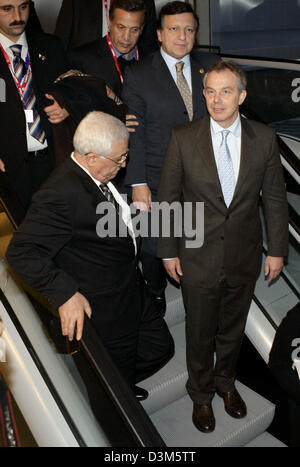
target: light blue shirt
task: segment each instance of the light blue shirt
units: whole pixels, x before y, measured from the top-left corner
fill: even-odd
[[[225,129],[230,131],[227,137],[227,142],[230,153],[232,159],[234,175],[235,183],[237,182],[239,171],[240,165],[241,143],[241,120],[239,114],[234,123],[228,128]],[[221,126],[214,120],[210,117],[210,126],[212,142],[215,159],[218,168],[218,160],[219,150],[222,140],[222,132],[225,128]]]

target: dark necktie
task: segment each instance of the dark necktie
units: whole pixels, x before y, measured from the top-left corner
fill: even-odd
[[[44,130],[42,128],[41,122],[39,114],[37,110],[36,99],[33,88],[32,81],[32,74],[30,71],[23,98],[23,103],[24,109],[28,110],[32,110],[33,114],[33,121],[28,123],[29,134],[43,144],[46,138]],[[22,46],[18,44],[14,44],[14,45],[10,47],[14,55],[13,65],[15,76],[21,84],[25,77],[27,72],[25,63],[21,56],[21,52]]]
[[[118,204],[113,195],[111,191],[107,185],[102,183],[99,186],[101,191],[108,201],[112,203],[117,210],[118,210]]]

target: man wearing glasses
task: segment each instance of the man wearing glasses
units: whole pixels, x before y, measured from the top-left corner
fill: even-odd
[[[128,113],[135,115],[139,123],[135,132],[131,133],[130,140],[130,159],[126,172],[125,183],[132,186],[132,198],[138,207],[151,212],[151,201],[156,201],[161,169],[169,140],[172,127],[189,121],[198,119],[206,114],[206,108],[203,94],[202,77],[207,68],[219,59],[216,55],[192,51],[199,23],[198,18],[189,3],[175,1],[166,4],[160,11],[157,34],[162,48],[134,65],[126,68],[122,93],[122,99],[129,108]],[[153,295],[158,306],[164,309],[165,303],[164,291],[166,286],[166,276],[160,259],[156,258],[156,239],[149,237],[143,238],[141,248],[141,258],[144,274],[149,290]]]
[[[128,131],[123,123],[114,117],[100,112],[91,112],[81,121],[74,135],[74,153],[52,175],[34,197],[31,207],[23,223],[15,234],[7,252],[8,261],[25,282],[43,294],[58,311],[61,323],[62,334],[72,340],[74,335],[78,341],[82,336],[84,321],[88,317],[112,358],[140,400],[147,397],[147,391],[134,385],[153,373],[169,359],[173,352],[173,341],[162,316],[147,297],[137,266],[137,256],[138,242],[133,232],[129,207],[112,182],[120,169],[125,167],[128,154]],[[111,230],[99,229],[99,222],[107,209],[114,214]],[[92,406],[97,407],[97,400],[90,394]],[[114,230],[116,217],[118,221],[116,234]]]

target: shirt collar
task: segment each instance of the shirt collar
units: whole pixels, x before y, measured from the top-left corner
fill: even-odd
[[[125,60],[129,61],[137,58],[136,53],[136,45],[133,49],[128,57],[122,54],[117,50],[113,44],[112,45],[113,47],[117,58],[121,57]]]
[[[73,153],[72,151],[71,158],[86,174],[93,180],[95,184],[99,187],[99,185],[103,184],[103,183],[93,177],[87,169],[82,165],[78,162],[74,155],[74,151]]]
[[[229,131],[232,133],[237,137],[239,137],[241,133],[241,122],[240,115],[239,113],[236,119],[230,127],[229,127],[225,129]],[[210,117],[210,124],[211,130],[213,134],[216,134],[224,130],[224,128],[217,123],[217,122]]]
[[[17,42],[14,42],[4,35],[0,33],[0,42],[2,46],[5,51],[11,52],[10,46],[17,44],[21,45],[26,48],[26,52],[27,54],[28,45],[25,32],[23,32],[23,33],[19,38]]]
[[[168,67],[170,70],[173,66],[175,68],[176,63],[183,61],[185,65],[185,67],[190,67],[190,56],[189,54],[180,59],[175,58],[166,53],[161,46],[160,52]]]

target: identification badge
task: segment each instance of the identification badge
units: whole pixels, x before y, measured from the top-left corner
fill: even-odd
[[[26,122],[29,123],[33,123],[34,119],[33,121],[33,110],[25,109]]]

